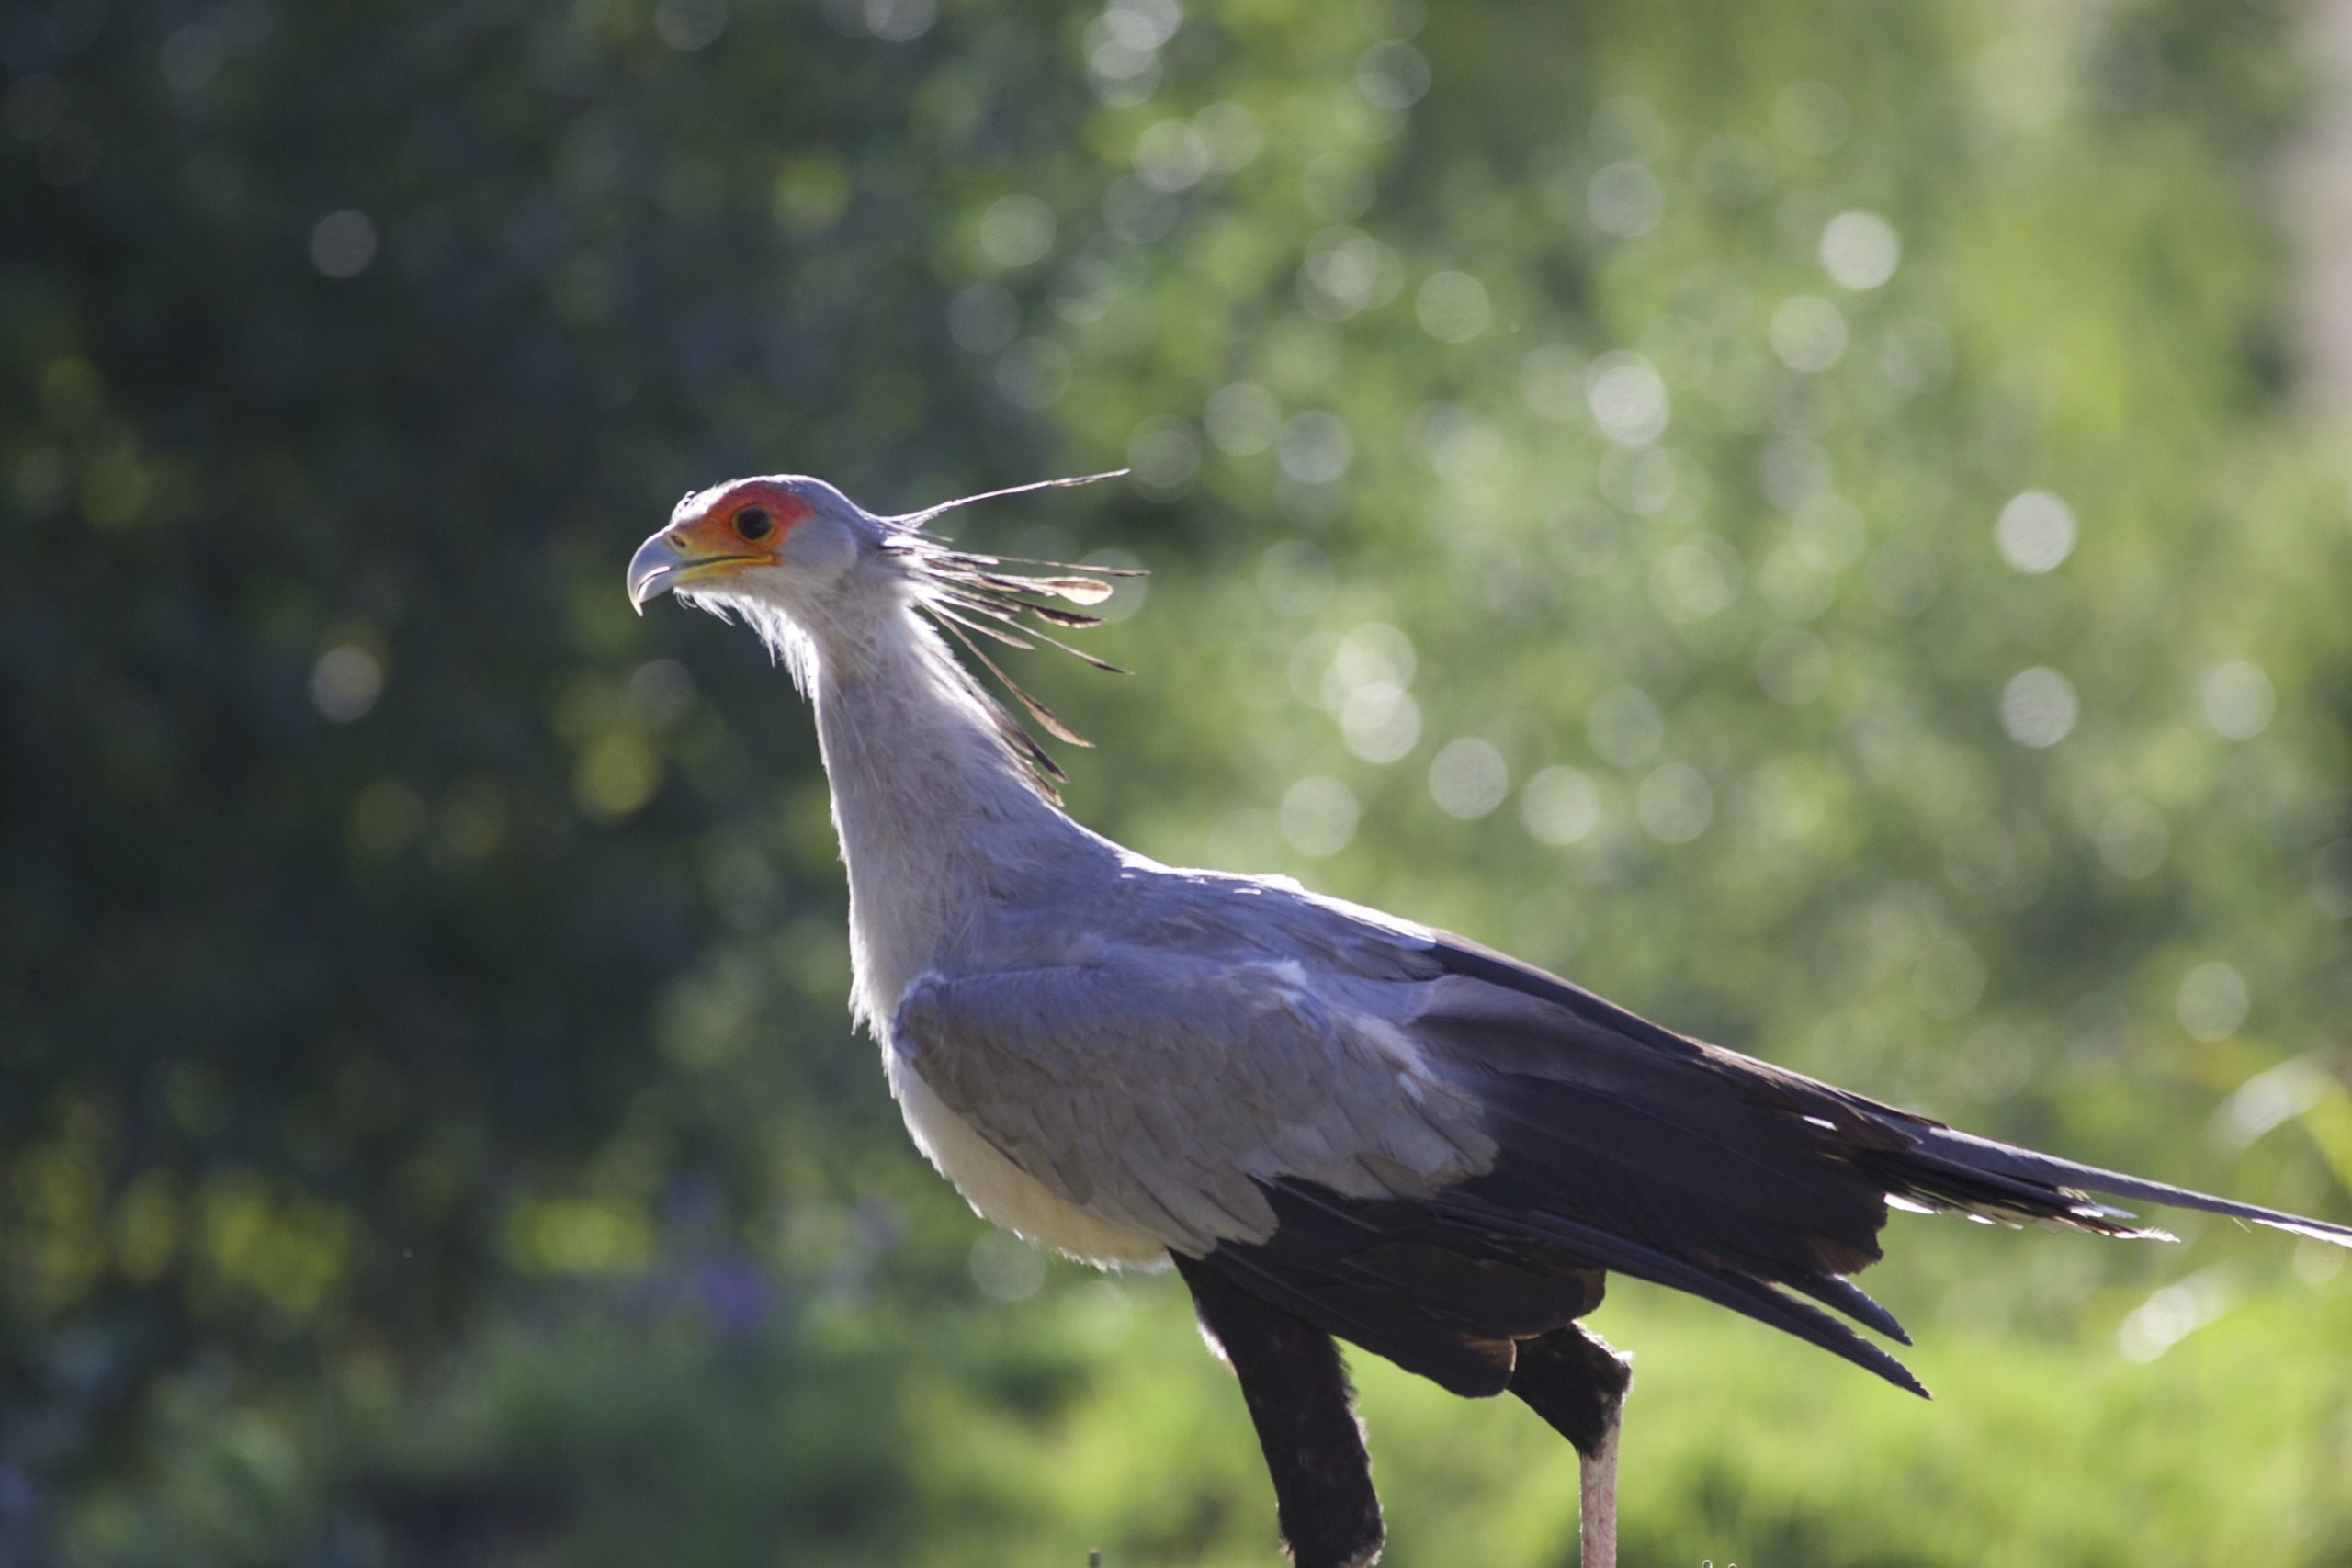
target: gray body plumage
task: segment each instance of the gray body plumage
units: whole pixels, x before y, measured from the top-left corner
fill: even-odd
[[[1073,1207],[1196,1257],[1227,1241],[1266,1242],[1276,1224],[1262,1187],[1288,1179],[1309,1181],[1348,1198],[1420,1198],[1490,1169],[1496,1152],[1476,1098],[1413,1032],[1433,986],[1407,933],[1382,930],[1294,889],[1250,879],[1178,872],[1126,856],[1111,882],[1071,901],[1084,914],[1085,939],[1073,942],[1059,916],[1011,911],[990,935],[1006,942],[1004,960],[961,973],[934,968],[907,989],[889,1032],[892,1050],[956,1112]]]

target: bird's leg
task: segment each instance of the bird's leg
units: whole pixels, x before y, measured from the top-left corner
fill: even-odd
[[[1613,1419],[1593,1453],[1580,1452],[1580,1568],[1616,1568],[1617,1527],[1615,1481],[1620,1427]]]
[[[1572,1324],[1541,1337],[1519,1343],[1510,1389],[1572,1443],[1580,1459],[1580,1568],[1616,1568],[1615,1482],[1620,1416],[1632,1380],[1628,1362],[1599,1337]]]
[[[1238,1376],[1274,1484],[1279,1521],[1295,1568],[1365,1568],[1377,1559],[1385,1535],[1361,1430],[1351,1407],[1351,1393],[1337,1348],[1329,1336],[1235,1285],[1213,1266],[1175,1254],[1175,1265],[1193,1293],[1201,1328]]]

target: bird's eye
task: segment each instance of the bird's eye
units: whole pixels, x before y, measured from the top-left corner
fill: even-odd
[[[774,532],[775,523],[773,515],[766,508],[755,505],[744,507],[734,514],[733,526],[739,536],[746,542],[756,543],[764,539]]]

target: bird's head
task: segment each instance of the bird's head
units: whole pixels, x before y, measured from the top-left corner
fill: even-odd
[[[807,476],[781,475],[741,479],[687,495],[677,504],[668,524],[643,543],[628,564],[628,586],[632,604],[641,612],[647,601],[675,590],[703,600],[762,604],[791,613],[814,599],[840,592],[863,559],[885,548],[892,531],[888,521],[869,514],[831,485]]]
[[[1117,668],[1059,641],[1034,623],[1070,631],[1099,625],[1099,617],[1054,605],[1052,599],[1093,605],[1111,595],[1109,578],[1140,575],[1124,569],[1006,559],[960,551],[923,526],[942,513],[974,502],[1118,477],[1118,472],[1049,480],[951,501],[903,517],[871,514],[830,484],[806,476],[782,475],[740,479],[684,497],[666,525],[641,545],[628,565],[626,584],[634,607],[671,592],[723,617],[737,611],[768,643],[805,692],[812,685],[814,637],[827,628],[842,648],[887,643],[891,626],[909,624],[882,612],[896,604],[919,609],[967,649],[1047,732],[1078,745],[1088,744],[1004,673],[973,639],[973,635],[1025,650],[1040,640],[1105,670]],[[1060,770],[1010,716],[1004,719],[1007,741],[1048,798]],[[976,682],[969,687],[985,705],[989,701]],[[1049,567],[1050,575],[1010,569]]]

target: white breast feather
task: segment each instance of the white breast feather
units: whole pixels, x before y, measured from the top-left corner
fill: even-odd
[[[887,1050],[882,1054],[891,1087],[915,1144],[980,1215],[1030,1241],[1079,1260],[1102,1267],[1152,1270],[1166,1267],[1170,1258],[1162,1243],[1144,1233],[1107,1224],[1062,1200],[1009,1161],[944,1103],[899,1053]]]

